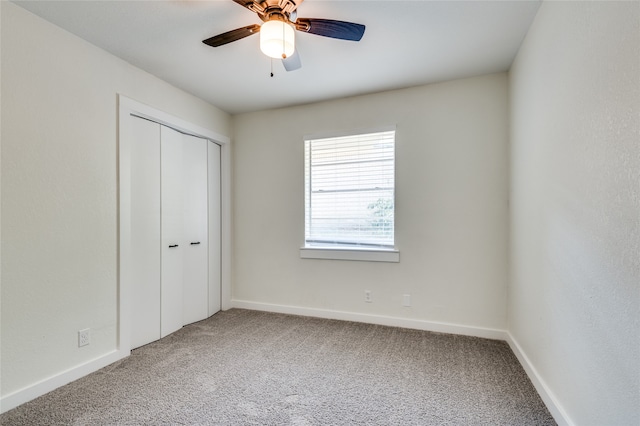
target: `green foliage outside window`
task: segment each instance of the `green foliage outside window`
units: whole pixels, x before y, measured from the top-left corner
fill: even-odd
[[[372,227],[378,234],[385,235],[393,235],[394,219],[394,200],[391,198],[380,198],[375,202],[370,204],[368,208],[371,212],[374,218],[370,222]]]

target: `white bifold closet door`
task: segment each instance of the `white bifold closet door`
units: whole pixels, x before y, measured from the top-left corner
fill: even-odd
[[[184,177],[183,148],[182,133],[161,125],[161,239],[162,243],[161,258],[161,338],[181,328],[183,324],[183,280],[185,241],[184,189],[187,184]]]
[[[161,233],[160,198],[161,194],[160,181],[160,125],[144,119],[132,118],[132,141],[130,149],[131,165],[130,177],[131,193],[131,277],[132,281],[131,296],[131,304],[133,308],[131,314],[131,348],[135,348],[159,339],[161,335],[160,322],[161,294],[160,290],[161,272]]]
[[[220,147],[204,139],[182,133],[168,127],[144,119],[132,117],[133,140],[131,148],[131,224],[133,285],[132,296],[132,325],[131,348],[139,347],[174,332],[184,325],[204,319],[220,310]]]
[[[203,139],[187,135],[182,135],[182,152],[183,180],[182,184],[184,233],[185,240],[183,274],[183,289],[182,324],[188,324],[202,320],[208,317],[208,254],[208,172],[207,168],[208,158],[207,149],[208,141]]]
[[[221,214],[221,150],[220,146],[214,143],[208,143],[208,191],[209,247],[209,258],[208,262],[209,266],[209,284],[208,317],[221,310],[221,243],[222,239],[221,232],[222,227]]]

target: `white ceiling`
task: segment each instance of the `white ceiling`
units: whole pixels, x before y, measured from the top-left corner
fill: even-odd
[[[302,69],[286,73],[279,59],[272,61],[259,51],[259,36],[255,35],[218,48],[207,47],[201,41],[214,35],[261,21],[256,15],[230,0],[100,1],[33,1],[13,1],[20,6],[174,85],[203,99],[232,114],[394,89],[508,70],[540,4],[540,0],[530,1],[434,1],[366,0],[344,1],[307,0],[298,7],[298,17],[337,19],[366,25],[366,32],[360,42],[338,40],[296,32],[296,46],[302,61]],[[275,77],[270,77],[272,64]]]

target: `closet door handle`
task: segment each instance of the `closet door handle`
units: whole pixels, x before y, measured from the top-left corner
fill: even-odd
[[[176,244],[174,245],[169,245],[169,248],[174,248],[180,246]]]
[[[198,245],[201,243],[199,242],[192,242],[189,244],[194,245]]]

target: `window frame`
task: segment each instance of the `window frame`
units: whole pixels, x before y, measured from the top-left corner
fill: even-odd
[[[351,247],[345,246],[323,246],[307,245],[306,240],[306,217],[307,213],[306,198],[306,178],[304,178],[306,171],[306,155],[304,147],[302,164],[303,170],[303,221],[302,244],[300,248],[300,258],[306,259],[344,260],[359,261],[386,262],[399,262],[400,253],[397,247],[395,221],[396,199],[396,162],[397,130],[395,125],[384,126],[347,131],[304,135],[303,139],[303,143],[309,140],[323,139],[354,136],[374,133],[394,131],[394,168],[393,172],[394,178],[393,194],[394,202],[394,232],[393,237],[394,243],[393,247],[371,247],[355,246]]]

